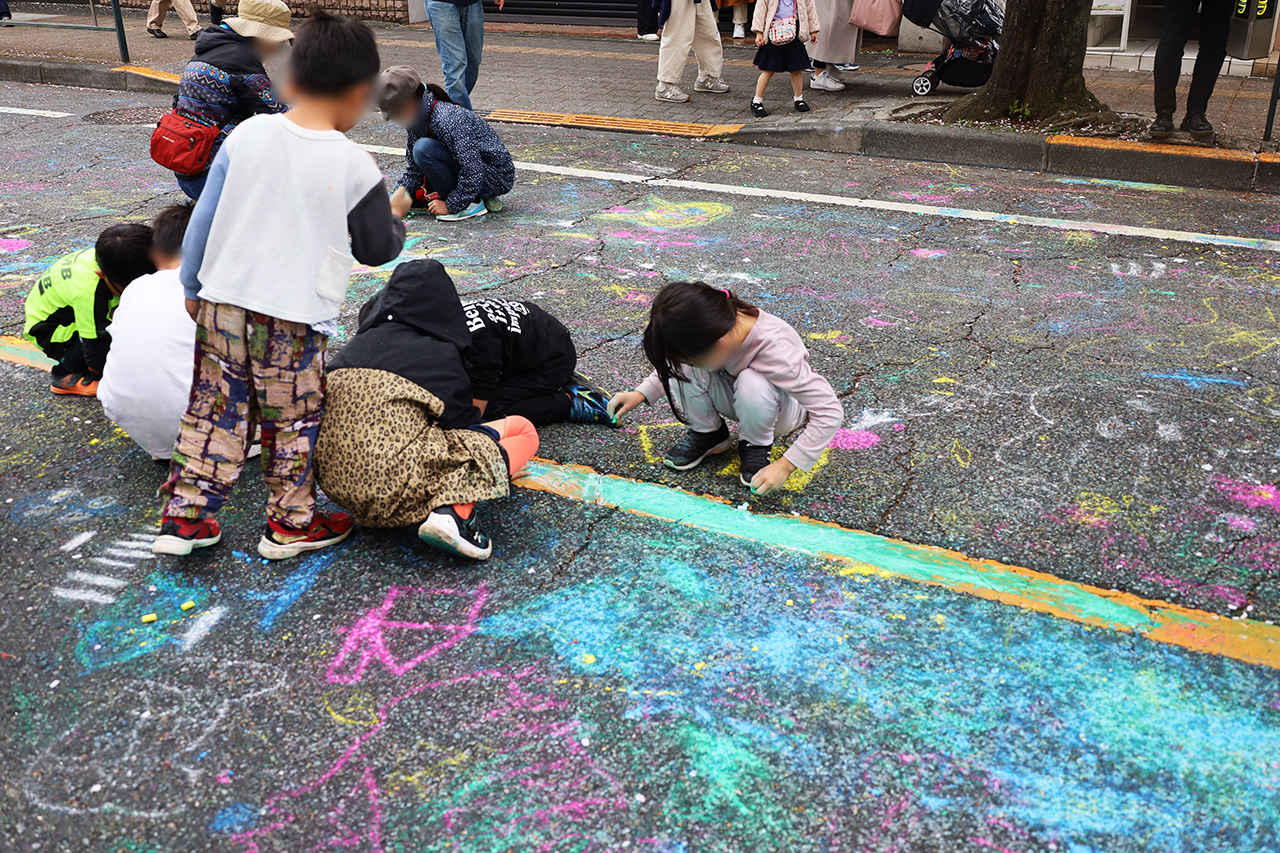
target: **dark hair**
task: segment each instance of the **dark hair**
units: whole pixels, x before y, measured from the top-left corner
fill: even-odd
[[[100,234],[94,246],[98,268],[105,279],[116,287],[123,288],[140,276],[156,272],[156,268],[150,259],[149,252],[152,242],[152,229],[146,225],[134,223],[121,223],[109,227]]]
[[[293,83],[300,92],[323,96],[341,95],[352,87],[376,79],[380,68],[380,60],[375,37],[371,29],[360,20],[315,9],[298,28],[289,61]]]
[[[451,104],[455,103],[448,94],[446,90],[437,84],[425,84],[425,89],[431,92],[437,101]],[[419,97],[422,96],[420,91]]]
[[[152,245],[155,250],[171,257],[180,254],[184,237],[193,209],[193,203],[185,202],[171,205],[161,210],[153,219],[151,225],[153,236]]]
[[[656,370],[674,412],[681,421],[685,419],[670,389],[670,380],[688,381],[682,366],[712,348],[716,342],[735,327],[739,313],[758,317],[759,309],[741,300],[729,291],[712,287],[703,282],[673,282],[664,286],[655,297],[650,310],[650,318],[643,335],[643,345],[646,356]]]

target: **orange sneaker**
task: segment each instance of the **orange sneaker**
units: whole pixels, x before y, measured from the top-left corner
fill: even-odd
[[[258,552],[264,558],[270,560],[282,560],[340,543],[350,535],[355,525],[354,519],[347,513],[322,514],[317,512],[309,526],[301,529],[291,528],[274,521],[268,522],[258,546]]]
[[[96,397],[99,381],[90,374],[73,373],[54,378],[50,386],[52,393],[60,395],[69,395],[89,397]]]

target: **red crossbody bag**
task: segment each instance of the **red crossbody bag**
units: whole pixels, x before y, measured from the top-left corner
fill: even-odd
[[[197,175],[203,173],[208,167],[214,143],[220,131],[218,127],[204,125],[187,118],[174,110],[162,117],[152,135],[150,150],[152,159],[161,166],[180,175]]]

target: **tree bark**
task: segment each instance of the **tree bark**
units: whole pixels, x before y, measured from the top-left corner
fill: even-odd
[[[1039,121],[1064,113],[1102,113],[1108,110],[1087,88],[1083,74],[1091,0],[1008,0],[1004,30],[991,78],[979,91],[956,102],[944,114],[944,120],[993,121],[1016,115]]]

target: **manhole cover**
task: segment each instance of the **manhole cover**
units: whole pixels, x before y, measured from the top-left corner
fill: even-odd
[[[100,124],[131,125],[156,124],[169,111],[164,109],[147,107],[101,111],[83,116],[83,120],[91,123]]]

